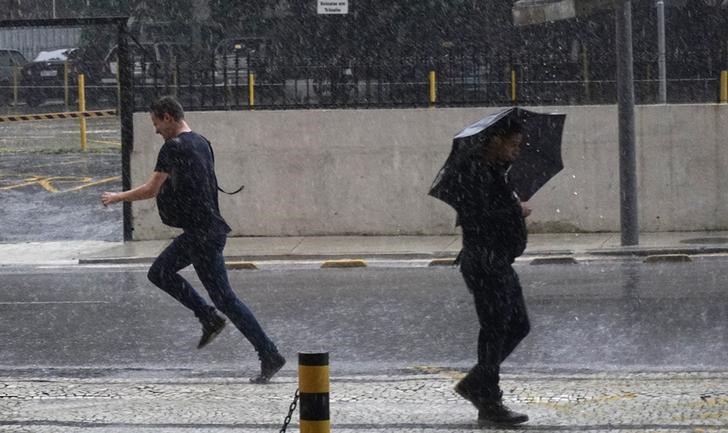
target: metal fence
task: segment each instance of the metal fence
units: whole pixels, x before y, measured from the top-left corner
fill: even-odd
[[[292,62],[249,56],[212,57],[194,61],[177,61],[185,56],[163,57],[169,50],[157,47],[132,53],[132,69],[135,111],[145,111],[153,99],[166,94],[176,95],[188,110],[221,110],[259,108],[355,108],[484,105],[499,106],[512,104],[545,105],[616,104],[616,82],[605,71],[609,65],[593,65],[594,73],[590,73],[582,64],[567,62],[545,63],[517,63],[502,59],[405,59],[395,62],[378,61],[333,65],[311,60]],[[0,83],[0,104],[25,104],[35,106],[48,101],[74,106],[77,93],[77,73],[85,73],[86,91],[91,106],[105,108],[117,106],[117,61],[112,50],[104,59],[76,59],[39,65],[28,64],[7,74],[8,80]],[[720,70],[684,76],[668,75],[668,103],[698,103],[717,102],[720,94]],[[635,66],[635,96],[638,104],[656,103],[658,84],[654,66],[637,62]]]
[[[381,107],[411,106],[504,105],[516,103],[533,105],[590,104],[616,104],[616,83],[614,79],[605,79],[596,73],[593,79],[579,63],[544,64],[491,61],[438,60],[428,59],[331,65],[308,60],[295,63],[250,57],[237,57],[227,61],[213,60],[206,66],[199,63],[159,62],[142,63],[135,59],[135,109],[144,110],[153,99],[164,94],[175,94],[187,108],[198,110],[262,108]],[[668,103],[696,103],[717,102],[720,94],[720,71],[708,71],[688,76],[668,76]],[[648,104],[656,102],[659,84],[656,74],[635,76],[635,94],[637,103]],[[645,70],[637,63],[634,70]]]

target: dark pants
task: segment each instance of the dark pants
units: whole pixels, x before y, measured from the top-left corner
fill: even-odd
[[[485,251],[464,251],[461,260],[461,271],[465,281],[473,296],[480,327],[478,342],[478,362],[468,375],[468,381],[479,387],[485,400],[498,400],[501,394],[499,383],[500,364],[506,359],[531,330],[521,286],[517,275],[508,261]]]
[[[148,277],[150,281],[190,309],[201,322],[206,323],[215,312],[215,308],[210,306],[178,272],[192,263],[199,278],[210,297],[215,307],[231,320],[234,324],[250,342],[261,356],[276,352],[276,347],[267,336],[248,307],[240,301],[230,286],[224,262],[223,251],[226,241],[226,235],[194,236],[188,233],[183,233],[175,239],[156,259],[149,270]]]

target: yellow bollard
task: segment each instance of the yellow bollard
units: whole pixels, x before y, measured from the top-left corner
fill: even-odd
[[[249,73],[248,76],[248,97],[249,109],[253,109],[255,105],[255,74],[253,73]]]
[[[69,66],[67,62],[65,62],[64,65],[64,98],[65,110],[69,112],[69,98],[70,94],[69,89]]]
[[[86,111],[85,94],[85,78],[83,74],[78,74],[78,89],[79,107],[79,111],[82,113]],[[80,121],[80,134],[81,150],[85,152],[87,149],[86,124],[86,119],[83,114],[81,114]]]
[[[19,78],[18,80],[19,72],[20,68],[18,66],[14,66],[13,69],[13,105],[16,106],[18,105],[19,93]]]
[[[121,96],[120,75],[120,71],[118,59],[117,57],[116,79],[117,86],[117,108],[119,105],[121,100]]]
[[[429,80],[429,102],[431,106],[435,104],[437,99],[436,76],[436,71],[433,70],[429,72],[428,82]]]
[[[720,103],[728,103],[728,70],[721,71],[720,86]]]
[[[328,353],[299,353],[299,365],[298,369],[300,398],[299,402],[300,414],[300,433],[330,433],[329,388],[329,360]]]
[[[517,101],[517,77],[516,70],[512,68],[511,73],[511,100],[514,105]]]

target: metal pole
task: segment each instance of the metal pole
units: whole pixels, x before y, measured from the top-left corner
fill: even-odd
[[[119,22],[118,27],[118,72],[120,92],[119,105],[118,109],[121,127],[122,187],[124,191],[131,189],[131,170],[130,163],[133,146],[133,121],[134,99],[132,75],[132,67],[128,42],[128,32],[126,22]],[[123,241],[129,241],[133,239],[132,209],[130,202],[123,202]]]
[[[664,0],[657,0],[656,4],[657,8],[658,40],[658,55],[659,77],[659,86],[658,103],[663,104],[667,104],[667,89],[666,66],[666,50],[665,27],[665,17]]]
[[[632,34],[632,9],[631,0],[615,0],[616,25],[618,118],[620,165],[620,212],[622,246],[639,245],[639,232],[636,171],[634,96],[633,57]]]

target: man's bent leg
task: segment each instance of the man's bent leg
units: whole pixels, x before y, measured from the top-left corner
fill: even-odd
[[[192,263],[187,250],[187,235],[183,234],[175,239],[154,261],[147,274],[149,280],[155,285],[170,295],[192,311],[201,321],[208,320],[215,314],[214,308],[208,305],[205,301],[184,278],[177,272]]]

